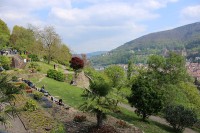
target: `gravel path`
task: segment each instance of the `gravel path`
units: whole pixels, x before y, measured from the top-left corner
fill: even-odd
[[[160,123],[164,125],[170,126],[169,123],[167,123],[165,119],[157,116],[150,116],[149,119],[156,122]],[[120,102],[119,106],[127,109],[130,111],[134,112],[135,110],[135,108],[130,106],[130,105],[125,104],[121,103]],[[186,128],[183,133],[197,133],[197,132],[189,128]]]

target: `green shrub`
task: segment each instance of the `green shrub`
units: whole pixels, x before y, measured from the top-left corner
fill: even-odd
[[[20,84],[19,88],[21,89],[25,89],[26,85],[27,84],[23,83],[21,84]]]
[[[23,111],[32,111],[30,112],[37,110],[38,108],[38,107],[35,101],[34,101],[30,99],[31,100],[28,100],[25,104],[23,109],[25,110]]]
[[[56,76],[56,80],[60,81],[64,81],[66,77],[65,74],[64,74],[61,72],[57,71]]]
[[[23,54],[19,55],[24,59],[28,58],[27,57],[27,55]]]
[[[17,76],[12,76],[12,81],[16,82],[18,80]]]
[[[42,98],[43,94],[43,93],[35,91],[33,94],[33,98],[36,100],[40,100]]]
[[[64,81],[66,77],[65,74],[64,74],[61,72],[53,69],[49,69],[47,72],[47,77],[54,79],[58,81]]]
[[[28,57],[31,58],[31,61],[39,61],[39,59],[37,55],[33,54],[29,54]]]
[[[50,131],[52,132],[49,133],[66,133],[65,128],[63,124],[59,124],[57,127]]]
[[[4,65],[2,65],[5,70],[10,70],[11,69],[10,65],[6,64]]]
[[[67,82],[70,83],[73,79],[74,74],[67,74]]]
[[[182,132],[186,127],[190,127],[194,125],[197,121],[197,115],[192,110],[188,109],[187,109],[183,106],[182,105],[178,105],[174,106],[170,105],[171,106],[167,106],[164,111],[165,118],[170,124],[177,132]]]
[[[57,71],[53,69],[49,69],[47,72],[47,77],[54,79],[56,79],[56,77]]]

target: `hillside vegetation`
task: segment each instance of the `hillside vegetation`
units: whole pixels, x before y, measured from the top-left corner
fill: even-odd
[[[175,51],[180,53],[184,55],[187,53],[187,57],[190,58],[195,59],[195,57],[200,56],[199,54],[200,48],[200,22],[196,22],[198,23],[195,23],[179,27],[174,29],[148,34],[128,42],[121,46],[103,55],[97,56],[91,58],[91,61],[95,66],[100,65],[104,65],[125,63],[127,64],[129,59],[131,59],[136,63],[146,63],[147,57],[152,54],[156,54],[165,55],[170,51]]]

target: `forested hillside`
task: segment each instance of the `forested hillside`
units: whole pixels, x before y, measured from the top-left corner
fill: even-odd
[[[200,56],[198,53],[199,53],[200,49],[200,22],[196,22],[198,23],[195,23],[183,26],[170,30],[164,31],[148,34],[126,43],[123,45],[113,50],[112,50],[106,54],[99,56],[94,57],[90,60],[93,64],[94,65],[107,65],[112,64],[127,63],[129,59],[131,59],[136,63],[146,63],[146,58],[147,60],[148,55],[155,54],[165,55],[167,52],[171,51],[175,51],[187,56],[189,59],[191,56],[194,61],[195,57]]]

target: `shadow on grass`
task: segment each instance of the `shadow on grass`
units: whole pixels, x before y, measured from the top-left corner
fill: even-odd
[[[166,131],[172,133],[176,133],[176,131],[173,131],[175,130],[171,127],[157,122],[153,121],[151,121],[151,123]]]
[[[155,131],[159,132],[160,133],[175,133],[175,131],[169,126],[162,124],[161,123],[150,120],[144,121],[133,112],[128,111],[124,109],[122,109],[120,113],[111,113],[110,115],[119,119],[121,119],[138,127],[144,131],[148,133],[155,133]]]

